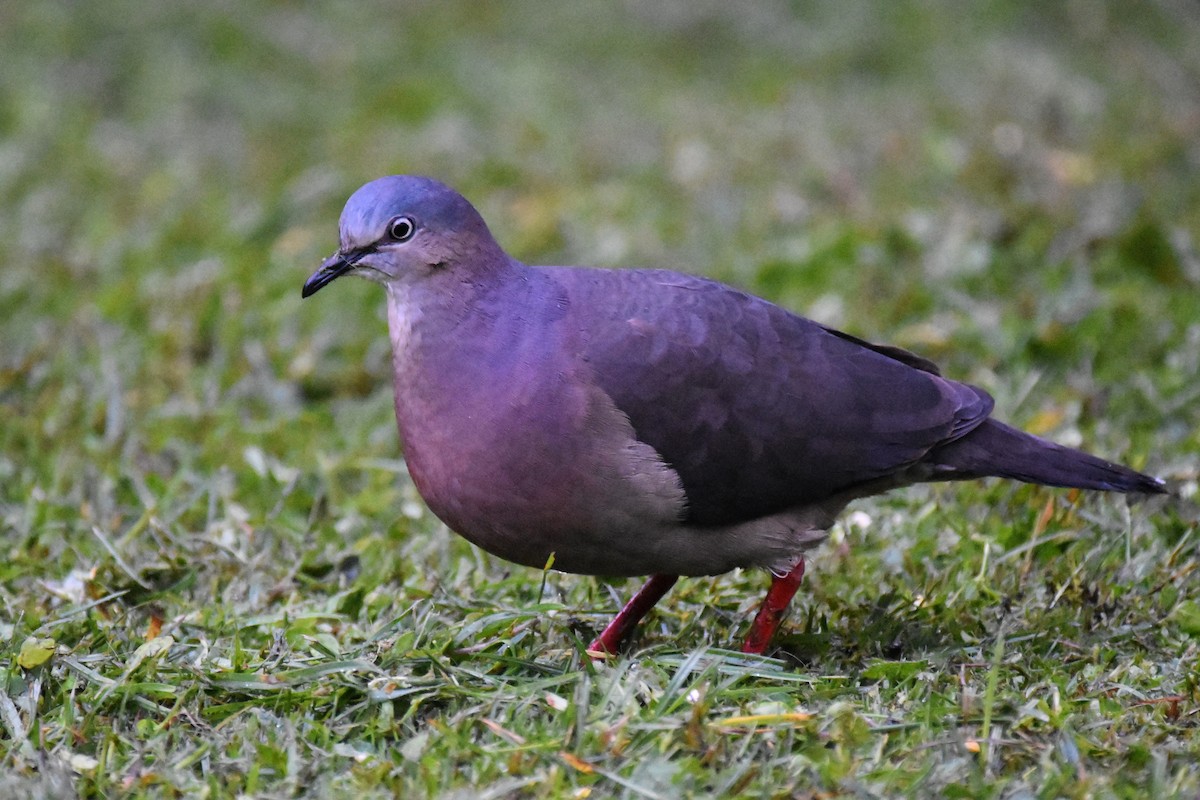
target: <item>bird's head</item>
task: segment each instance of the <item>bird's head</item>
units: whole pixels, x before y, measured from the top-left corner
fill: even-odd
[[[342,275],[354,274],[382,284],[421,280],[433,273],[466,265],[484,265],[508,259],[493,238],[482,218],[466,199],[444,184],[427,177],[400,175],[380,178],[362,186],[347,201],[340,219],[340,246],[303,285],[302,296],[308,297]]]

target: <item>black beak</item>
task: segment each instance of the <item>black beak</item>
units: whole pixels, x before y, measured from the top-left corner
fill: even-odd
[[[353,251],[349,253],[343,253],[339,251],[324,261],[319,269],[308,278],[302,289],[302,298],[306,298],[315,293],[325,286],[353,269],[355,265],[366,253],[362,251]]]

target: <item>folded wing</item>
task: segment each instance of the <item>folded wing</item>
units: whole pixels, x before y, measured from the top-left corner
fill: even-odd
[[[598,382],[630,420],[639,439],[654,448],[679,475],[688,499],[688,522],[700,525],[728,524],[753,519],[819,501],[844,490],[888,476],[920,461],[932,448],[958,439],[984,422],[992,408],[992,400],[983,390],[939,377],[932,363],[898,348],[873,345],[792,314],[768,302],[711,281],[670,272],[631,270],[609,271],[550,268],[546,272],[563,287],[570,306],[563,321],[573,329]]]

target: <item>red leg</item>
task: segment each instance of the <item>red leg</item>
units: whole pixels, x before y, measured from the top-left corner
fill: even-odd
[[[804,573],[805,561],[801,558],[793,569],[784,576],[772,576],[772,583],[754,620],[742,649],[745,653],[761,655],[765,652],[779,627],[789,604],[799,588]]]
[[[647,582],[628,602],[604,630],[587,648],[589,652],[603,654],[615,654],[624,640],[637,624],[670,589],[678,579],[677,575],[656,574],[651,576]]]

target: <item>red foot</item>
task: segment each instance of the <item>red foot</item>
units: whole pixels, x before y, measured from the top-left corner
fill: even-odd
[[[773,576],[772,583],[754,620],[742,650],[745,653],[761,655],[765,652],[779,627],[789,604],[799,588],[804,572],[804,561],[802,558],[791,571],[783,576]]]
[[[646,584],[636,593],[596,639],[588,645],[587,651],[604,655],[615,654],[624,640],[640,621],[678,580],[678,576],[674,575],[657,574],[650,577]]]

